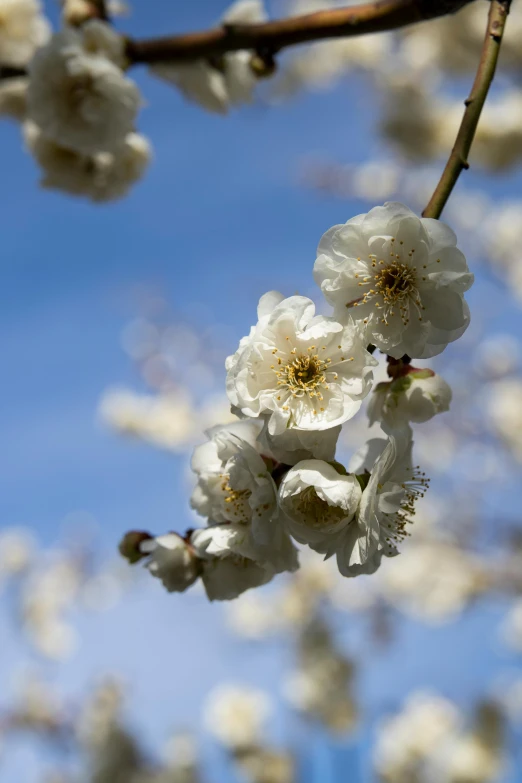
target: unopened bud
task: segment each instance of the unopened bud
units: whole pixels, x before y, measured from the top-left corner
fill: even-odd
[[[141,551],[141,545],[143,542],[151,540],[152,536],[148,532],[142,531],[130,531],[125,534],[119,545],[119,551],[121,555],[129,561],[129,563],[134,564],[148,556],[148,553]]]
[[[391,381],[378,384],[372,395],[367,409],[370,425],[378,421],[393,426],[401,425],[407,422],[424,422],[443,412],[449,410],[452,394],[450,387],[440,376],[428,369],[417,369],[410,366],[408,373],[395,378]]]
[[[269,78],[277,71],[277,63],[272,53],[259,53],[257,52],[252,55],[250,62],[250,67],[252,71],[257,78]]]

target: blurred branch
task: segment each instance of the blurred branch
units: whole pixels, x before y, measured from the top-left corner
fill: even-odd
[[[232,51],[249,50],[274,54],[287,47],[314,41],[381,32],[399,28],[418,22],[453,13],[473,0],[379,0],[366,4],[287,18],[260,24],[225,25],[210,30],[182,35],[137,41],[129,39],[127,43],[127,56],[132,63],[180,62],[203,58],[213,58]]]
[[[0,80],[5,79],[27,76],[27,70],[21,67],[5,66],[0,65]]]
[[[440,180],[426,208],[422,213],[424,217],[439,218],[450,195],[462,171],[469,168],[468,157],[479,121],[495,72],[511,0],[491,0],[485,38],[477,71],[471,91],[466,101],[464,115],[451,153]]]

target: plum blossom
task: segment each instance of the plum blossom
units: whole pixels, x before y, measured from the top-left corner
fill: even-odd
[[[295,296],[285,299],[275,291],[261,298],[258,309],[259,324],[253,327],[249,336],[242,339],[237,352],[227,359],[227,392],[232,405],[244,415],[256,417],[266,413],[268,420],[269,435],[280,435],[290,428],[302,430],[324,430],[340,425],[355,415],[371,387],[372,375],[371,368],[378,363],[366,350],[359,331],[350,320],[344,326],[331,318],[315,315],[315,306],[311,300],[302,296]]]
[[[170,533],[142,541],[139,548],[142,553],[150,556],[147,563],[147,568],[153,576],[159,579],[168,592],[182,592],[192,585],[200,575],[201,568],[200,563],[192,548],[182,537],[175,533]]]
[[[205,540],[204,554],[227,553],[227,548],[233,553],[257,563],[269,564],[268,569],[273,573],[284,570],[292,570],[297,566],[296,551],[278,518],[279,514],[276,486],[265,461],[257,450],[256,437],[262,424],[258,421],[245,420],[207,430],[209,440],[195,449],[192,461],[192,468],[199,478],[191,498],[191,505],[201,515],[207,517],[213,529],[208,538],[198,536],[198,544]]]
[[[350,536],[349,528],[361,498],[361,488],[356,476],[342,475],[331,465],[319,460],[305,460],[292,467],[282,481],[279,491],[280,506],[284,514],[284,522],[292,536],[301,543],[309,544],[311,548],[319,552],[324,551],[323,547],[329,548],[333,537],[340,548],[345,535]]]
[[[314,276],[327,300],[334,306],[334,317],[343,323],[352,318],[364,327],[367,341],[396,359],[406,354],[411,357],[428,358],[441,352],[447,344],[461,336],[469,324],[469,309],[463,295],[473,283],[473,275],[469,272],[465,257],[456,245],[457,239],[452,230],[438,220],[417,217],[408,207],[396,202],[388,202],[325,232],[320,242],[314,269]]]
[[[0,61],[1,65],[20,66],[25,66],[29,61],[37,48],[47,43],[51,33],[50,25],[42,13],[42,6],[39,0],[0,0]]]
[[[252,56],[250,51],[240,51],[227,53],[210,61],[200,60],[185,64],[160,63],[149,68],[153,74],[177,86],[186,98],[198,104],[208,111],[225,115],[230,107],[251,102],[257,79],[250,65]],[[266,21],[267,17],[261,0],[238,0],[228,10],[221,20],[221,24],[253,24]]]
[[[412,443],[410,428],[404,428],[389,434],[388,441],[378,438],[369,440],[364,448],[353,457],[348,466],[350,471],[356,474],[364,487],[354,520],[340,538],[340,542],[333,539],[330,545],[322,550],[328,558],[336,553],[339,571],[344,576],[354,576],[373,573],[379,568],[383,556],[392,557],[398,554],[397,544],[409,535],[407,525],[411,523],[416,501],[425,494],[429,481],[417,467],[413,467],[411,459]]]
[[[368,404],[367,410],[370,426],[377,422],[381,422],[390,427],[399,427],[409,422],[424,422],[443,412],[448,411],[452,395],[450,387],[441,377],[430,370],[411,368],[409,372],[388,382],[381,383],[376,386]]]
[[[39,127],[29,120],[24,126],[23,130],[26,146],[42,169],[41,186],[46,189],[57,190],[76,196],[85,197],[96,203],[113,201],[124,197],[133,185],[141,179],[151,159],[151,148],[147,139],[138,133],[128,133],[121,147],[112,152],[101,152],[86,154],[61,146],[44,136]]]
[[[337,442],[341,431],[341,425],[320,431],[299,430],[294,428],[286,430],[278,435],[270,435],[268,427],[268,421],[265,417],[263,428],[258,437],[258,442],[263,454],[272,457],[278,462],[288,465],[294,465],[302,460],[313,459],[323,460],[327,462],[334,460]]]
[[[211,526],[193,531],[190,540],[196,554],[202,561],[202,571],[201,578],[209,600],[230,600],[235,598],[246,590],[266,584],[278,573],[285,571],[295,571],[298,566],[296,551],[288,537],[282,538],[279,546],[271,552],[268,548],[257,546],[247,525],[226,523]]]
[[[192,460],[192,468],[199,478],[191,499],[191,505],[200,514],[217,523],[227,522],[252,525],[259,536],[264,537],[262,529],[278,511],[275,485],[265,463],[255,447],[255,439],[259,429],[258,422],[247,420],[225,425],[219,425],[207,431],[208,441],[195,449]]]
[[[28,93],[28,115],[40,129],[43,135],[58,145],[85,155],[116,151],[124,145],[128,136],[134,129],[134,124],[141,100],[138,88],[106,54],[105,44],[95,44],[94,51],[87,49],[81,33],[74,30],[68,29],[54,35],[50,42],[38,52],[29,65],[30,83]]]
[[[248,748],[259,743],[263,739],[264,726],[272,711],[272,706],[269,698],[264,692],[250,687],[223,683],[215,688],[209,695],[205,704],[204,713],[204,722],[208,729],[225,747],[236,750]]]
[[[0,81],[0,118],[7,117],[16,121],[21,122],[25,119],[26,111],[26,99],[28,84],[28,80],[24,77],[18,77],[16,78],[11,78]]]

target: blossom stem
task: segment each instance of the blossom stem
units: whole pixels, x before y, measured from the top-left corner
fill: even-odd
[[[465,102],[465,110],[455,143],[439,182],[428,204],[422,213],[423,217],[439,218],[454,187],[462,171],[469,168],[468,157],[479,121],[495,72],[511,0],[491,0],[484,42],[480,59],[474,82],[468,98]]]
[[[284,48],[308,42],[387,31],[455,12],[472,0],[379,0],[364,4],[291,17],[260,24],[226,24],[214,29],[182,35],[143,40],[128,39],[126,54],[131,63],[179,62],[219,56],[228,52],[246,49],[273,55]]]

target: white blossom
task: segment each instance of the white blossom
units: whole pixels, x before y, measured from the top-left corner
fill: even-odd
[[[98,19],[93,19],[82,25],[81,31],[82,45],[85,52],[94,55],[106,56],[109,60],[122,69],[126,67],[128,63],[125,53],[125,38],[120,34],[109,24]]]
[[[502,626],[502,636],[507,646],[518,653],[522,652],[522,598],[517,598],[512,604],[507,615],[504,620]]]
[[[139,89],[101,50],[91,54],[85,47],[81,32],[70,29],[55,34],[49,43],[37,52],[29,67],[30,83],[28,94],[28,113],[44,135],[59,145],[86,155],[102,152],[114,152],[123,146],[127,137],[134,129],[134,123],[141,102]]]
[[[390,561],[387,566],[379,571],[378,587],[383,599],[398,609],[409,614],[420,621],[436,624],[455,620],[462,611],[478,596],[488,588],[485,565],[477,556],[447,541],[430,540],[417,542],[413,537],[401,554],[399,559]]]
[[[185,64],[159,63],[151,67],[152,73],[178,87],[186,98],[197,103],[208,111],[226,115],[230,106],[249,103],[252,99],[257,80],[250,64],[252,53],[240,50],[228,53],[211,61],[201,60]],[[254,24],[268,20],[261,0],[237,0],[221,19],[221,24]]]
[[[330,551],[331,543],[334,537],[337,546],[341,548],[345,535],[350,536],[349,529],[361,497],[361,488],[356,476],[341,475],[332,465],[320,460],[305,460],[292,467],[282,481],[279,491],[280,506],[284,514],[284,521],[291,535],[301,543],[308,544],[318,552]]]
[[[354,416],[371,387],[372,375],[371,368],[378,363],[366,350],[359,331],[350,320],[345,326],[332,319],[315,315],[315,305],[307,297],[295,296],[285,299],[276,292],[270,292],[261,298],[258,309],[258,324],[252,328],[250,335],[242,339],[237,352],[227,359],[227,392],[233,406],[249,417],[267,414],[269,435],[279,435],[289,428],[304,430],[325,430],[343,423]]]
[[[377,422],[381,422],[392,428],[399,427],[409,422],[424,422],[443,412],[448,411],[452,395],[450,387],[441,377],[430,370],[419,370],[412,368],[407,374],[379,384],[375,387],[367,408],[370,426]]]
[[[160,580],[168,592],[182,592],[192,585],[197,579],[200,573],[200,564],[192,548],[182,537],[175,533],[169,533],[161,536],[143,541],[140,545],[141,552],[150,556],[147,562],[147,567],[151,574]]]
[[[106,391],[101,400],[99,409],[100,419],[120,433],[141,438],[156,446],[177,452],[184,450],[194,435],[198,423],[190,395],[186,391],[178,390],[175,394],[155,395],[138,394],[130,390],[114,388]]]
[[[259,743],[262,738],[264,725],[272,710],[269,698],[263,691],[246,686],[230,684],[220,684],[208,696],[204,708],[203,720],[209,732],[221,742],[225,747],[236,750],[248,748]]]
[[[277,435],[270,435],[268,424],[268,419],[264,418],[263,428],[258,436],[258,440],[262,453],[273,458],[278,462],[293,466],[298,462],[308,459],[319,459],[328,462],[334,459],[338,439],[341,431],[342,425],[323,430],[299,430],[295,428],[288,429]]]
[[[411,357],[428,358],[441,352],[447,344],[461,336],[469,324],[469,309],[462,295],[472,285],[473,275],[469,272],[465,257],[456,246],[457,239],[452,230],[438,220],[417,217],[409,208],[396,202],[387,202],[384,206],[373,208],[369,213],[356,216],[343,225],[334,226],[321,238],[314,270],[315,278],[328,301],[334,305],[334,317],[345,322],[350,316],[364,325],[367,340],[396,359],[406,354]]]
[[[276,573],[286,570],[294,571],[298,566],[296,552],[288,537],[283,539],[280,546],[272,554],[266,547],[258,547],[255,543],[248,527],[242,524],[225,523],[197,530],[192,533],[191,542],[198,557],[202,559],[202,571],[201,578],[209,600],[230,600],[235,598],[246,590],[263,585],[270,581]]]
[[[401,712],[382,721],[378,733],[374,754],[375,766],[381,780],[387,783],[401,783],[406,780],[423,780],[429,764],[430,758],[451,740],[460,726],[461,718],[458,710],[451,702],[435,694],[420,692],[416,692],[410,696]]]
[[[398,554],[397,545],[404,537],[408,536],[407,525],[413,521],[411,517],[415,514],[415,503],[426,491],[428,481],[418,468],[412,466],[411,458],[412,442],[410,429],[405,428],[389,435],[388,439],[371,439],[349,463],[349,470],[359,475],[366,484],[354,520],[343,535],[340,542],[333,541],[329,548],[323,551],[328,557],[336,553],[338,568],[343,576],[352,576],[373,573],[380,567],[382,556],[392,557]]]
[[[487,408],[490,426],[495,435],[503,441],[518,462],[522,462],[522,380],[519,376],[500,380],[489,384]]]
[[[25,66],[29,61],[37,48],[43,45],[48,41],[51,31],[49,23],[42,14],[42,6],[39,0],[0,0],[0,61],[1,65],[20,66]]]
[[[19,122],[24,121],[26,114],[26,103],[28,84],[27,78],[23,77],[19,77],[0,80],[0,117],[8,117]]]
[[[125,196],[133,185],[140,180],[149,164],[151,156],[150,144],[145,137],[135,133],[129,133],[120,147],[112,152],[101,152],[86,154],[61,146],[46,137],[33,122],[27,121],[24,126],[24,137],[27,147],[42,169],[43,174],[40,183],[43,188],[61,191],[72,195],[86,197],[95,202],[106,202],[116,200]]]
[[[261,424],[257,421],[246,420],[224,425],[219,425],[207,431],[208,441],[195,449],[192,460],[192,468],[199,478],[191,498],[191,505],[200,514],[215,523],[231,523],[246,529],[259,547],[277,547],[281,542],[281,529],[275,518],[278,512],[276,487],[264,461],[256,448],[256,438]]]
[[[329,729],[345,735],[354,725],[357,715],[357,710],[352,691],[352,684],[354,673],[354,665],[335,645],[328,627],[318,620],[310,620],[310,614],[307,620],[308,624],[301,635],[298,651],[298,664],[285,683],[285,695],[292,705],[298,710],[315,721],[319,721]]]
[[[334,39],[323,42],[317,42],[304,46],[297,54],[287,58],[281,63],[281,73],[276,83],[275,98],[283,98],[302,89],[327,90],[344,75],[356,69],[375,71],[389,56],[391,41],[391,36],[385,33],[371,35]],[[286,16],[293,16],[332,10],[352,4],[344,0],[293,0],[288,5]]]

